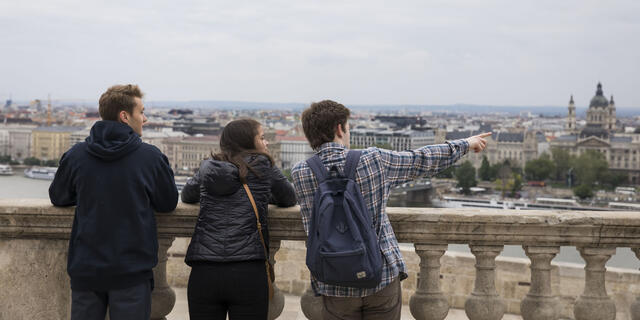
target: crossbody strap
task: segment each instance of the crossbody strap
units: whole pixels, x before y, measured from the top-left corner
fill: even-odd
[[[246,183],[243,186],[245,190],[252,205],[255,214],[258,232],[264,251],[266,261],[265,261],[269,291],[269,295],[270,299],[273,295],[272,278],[271,272],[272,272],[271,268],[269,264],[269,257],[267,249],[262,231],[262,227],[259,219],[259,215],[257,207],[249,187]]]

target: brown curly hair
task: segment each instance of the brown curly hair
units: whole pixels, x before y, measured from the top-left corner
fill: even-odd
[[[336,127],[340,124],[344,130],[350,115],[350,110],[341,104],[331,100],[325,100],[312,103],[302,114],[301,119],[304,133],[311,146],[314,150],[319,148],[324,143],[334,141]]]

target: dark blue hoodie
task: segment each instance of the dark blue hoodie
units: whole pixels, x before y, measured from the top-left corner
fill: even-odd
[[[71,288],[79,290],[105,290],[125,288],[153,279],[152,269],[157,263],[158,244],[155,212],[169,212],[174,210],[177,204],[178,196],[173,173],[166,157],[158,148],[142,142],[139,136],[128,125],[112,121],[99,121],[92,128],[86,142],[76,144],[62,156],[56,176],[49,189],[50,200],[54,206],[76,206],[69,248],[67,270],[71,278]]]

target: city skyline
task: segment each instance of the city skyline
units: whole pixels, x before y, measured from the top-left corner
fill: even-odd
[[[3,39],[0,68],[0,98],[4,101],[12,95],[15,100],[43,99],[49,92],[55,97],[93,101],[109,86],[116,83],[138,83],[151,101],[220,100],[224,101],[309,102],[329,98],[348,105],[450,105],[461,104],[531,106],[564,106],[572,93],[578,106],[587,106],[597,82],[603,82],[606,96],[615,95],[619,109],[640,107],[640,92],[634,88],[634,77],[640,70],[638,43],[629,40],[640,35],[640,22],[635,18],[640,11],[640,4],[631,1],[608,3],[583,1],[515,3],[504,1],[473,2],[469,1],[402,2],[389,7],[380,2],[355,2],[291,3],[276,1],[253,3],[216,3],[192,1],[177,6],[171,2],[128,3],[126,8],[117,4],[70,0],[53,4],[43,1],[0,4],[0,33]]]

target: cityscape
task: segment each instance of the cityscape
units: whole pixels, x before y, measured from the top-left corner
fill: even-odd
[[[0,2],[0,320],[89,318],[83,308],[101,318],[119,319],[118,311],[142,312],[136,319],[190,320],[200,311],[225,309],[231,319],[243,311],[261,312],[261,319],[310,320],[345,317],[404,320],[640,320],[640,92],[637,79],[640,69],[640,1],[439,1],[140,1],[32,0]],[[327,142],[322,135],[305,137],[302,113],[309,107],[323,105],[328,109],[304,114],[305,124],[321,127],[327,118],[343,119],[347,111],[327,99],[349,108],[348,135],[337,132],[334,141],[364,151],[356,167],[356,183],[334,175],[312,195],[319,176],[299,164],[317,153],[309,146]],[[252,180],[236,155],[224,154],[229,163],[205,160],[218,153],[222,145],[239,143],[269,153],[277,170],[263,163],[269,179]],[[116,87],[134,89],[135,112],[118,113],[125,125],[101,122],[100,109],[122,106],[123,101],[106,93]],[[343,286],[343,281],[320,283],[335,276],[377,277],[379,268],[359,267],[356,260],[375,262],[378,246],[382,259],[381,279],[374,288]],[[342,147],[329,144],[318,153],[324,162],[341,167]],[[118,159],[101,157],[102,151],[71,149],[91,136],[101,150],[115,149]],[[435,152],[430,168],[407,154],[377,153],[375,148],[403,152]],[[460,157],[467,138],[472,150]],[[313,267],[314,256],[325,262]]]
[[[593,97],[575,97],[569,94],[565,107],[553,114],[539,113],[522,108],[517,112],[496,111],[460,112],[407,107],[384,110],[353,107],[351,119],[351,148],[377,147],[399,151],[415,149],[425,145],[443,143],[448,140],[462,139],[483,132],[492,132],[486,152],[476,154],[470,153],[452,168],[431,179],[404,186],[395,191],[390,205],[426,207],[431,206],[476,206],[514,208],[605,209],[639,209],[640,205],[637,189],[640,184],[640,112],[618,115],[613,95],[605,96],[604,84],[596,83]],[[178,187],[198,169],[202,160],[219,151],[219,134],[227,122],[244,117],[257,119],[263,124],[270,151],[277,165],[287,175],[295,164],[314,155],[301,128],[300,115],[304,105],[284,105],[280,107],[268,103],[263,110],[258,103],[252,105],[225,103],[223,107],[213,108],[150,102],[146,112],[148,121],[144,127],[142,141],[156,146],[167,156],[176,176]],[[4,174],[24,175],[33,178],[52,179],[58,160],[74,143],[84,141],[92,125],[100,119],[96,105],[53,102],[36,99],[22,104],[7,100],[0,111],[0,159]],[[589,107],[582,113],[576,113],[576,101]]]

